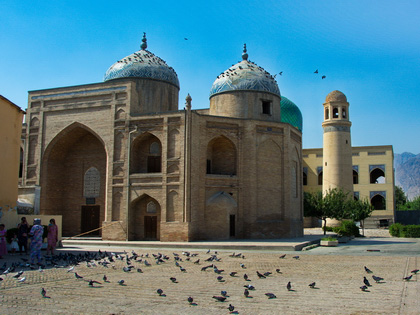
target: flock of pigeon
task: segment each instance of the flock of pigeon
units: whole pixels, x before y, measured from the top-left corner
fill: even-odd
[[[110,282],[105,271],[111,269],[118,271],[121,267],[122,274],[117,282],[121,287],[128,285],[124,279],[126,274],[147,272],[147,268],[154,265],[173,264],[178,268],[180,273],[187,273],[186,265],[189,269],[196,265],[200,265],[202,272],[213,272],[218,283],[222,283],[231,278],[244,278],[243,293],[244,298],[253,298],[252,294],[256,293],[257,282],[250,283],[252,278],[265,279],[282,273],[278,267],[274,272],[270,271],[251,273],[247,270],[245,256],[241,253],[232,253],[229,257],[238,259],[238,268],[243,272],[233,271],[225,271],[217,266],[222,259],[217,252],[211,253],[207,251],[207,259],[200,259],[196,253],[184,251],[180,254],[174,252],[172,257],[165,254],[138,254],[133,250],[130,254],[126,252],[119,254],[100,251],[96,252],[86,252],[82,254],[63,253],[50,257],[46,257],[46,264],[38,267],[38,271],[42,272],[47,268],[65,268],[68,273],[73,273],[76,281],[86,282],[89,287],[96,287]],[[9,267],[4,263],[0,270],[3,277],[11,276],[19,283],[26,282],[25,272],[31,270],[35,273],[37,268],[29,264],[25,258],[21,258],[22,262],[14,263]],[[104,272],[101,282],[80,274],[83,272],[77,270],[82,264],[89,268],[101,268]],[[225,290],[221,290],[219,295],[212,296],[215,302],[229,302],[229,293]],[[364,269],[367,274],[372,274],[372,278],[375,283],[384,283],[384,278],[375,275],[366,265]],[[364,277],[363,284],[360,288],[363,292],[368,292],[371,285],[368,279]],[[186,296],[186,303],[192,306],[197,305],[193,296]],[[276,294],[272,292],[263,293],[269,300],[277,298]],[[403,278],[404,281],[410,281],[413,275],[420,271],[416,269],[411,271],[411,275]],[[232,314],[237,314],[235,306],[229,303],[227,309]],[[41,298],[51,298],[47,293],[46,288],[41,288]],[[166,293],[159,287],[155,292],[161,297],[166,297]],[[167,279],[175,284],[179,282],[174,275]],[[293,292],[292,284],[289,280],[285,289]],[[316,282],[312,282],[307,285],[311,289],[317,289]],[[292,256],[296,261],[300,260],[300,256]],[[280,260],[286,258],[286,254],[279,256]],[[0,281],[4,280],[0,276]]]

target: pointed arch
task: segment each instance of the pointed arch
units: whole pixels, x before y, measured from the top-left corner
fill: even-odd
[[[161,142],[158,137],[148,132],[145,132],[135,138],[132,144],[131,155],[130,174],[137,173],[160,173],[162,168],[162,161],[161,157],[162,153],[162,147]]]
[[[119,161],[123,160],[123,144],[125,136],[124,136],[123,132],[117,132],[115,136],[114,145],[114,161]]]
[[[222,135],[212,139],[208,144],[207,149],[207,174],[232,175],[236,175],[237,171],[237,150],[235,144],[229,139]]]
[[[176,129],[174,129],[169,132],[168,141],[168,158],[178,158],[180,155],[179,131]]]
[[[113,195],[112,204],[112,221],[120,221],[121,219],[121,207],[123,196],[121,192],[118,192]]]
[[[166,220],[168,222],[182,221],[182,214],[180,210],[179,208],[178,210],[178,205],[179,199],[178,201],[179,196],[177,192],[173,190],[168,193],[167,197],[167,201]]]
[[[115,120],[122,120],[126,118],[126,114],[125,110],[121,109],[120,109],[116,111],[115,116]]]
[[[159,240],[160,238],[161,207],[158,201],[147,194],[144,194],[132,201],[130,208],[129,217],[129,240]]]
[[[33,117],[30,122],[30,127],[33,128],[38,128],[40,123],[39,119],[37,117]]]
[[[231,227],[230,224],[230,220],[231,216],[236,216],[237,210],[238,205],[235,199],[228,193],[224,191],[218,191],[208,198],[206,202],[205,214],[206,230],[206,239],[229,239],[231,235],[230,232]]]
[[[105,208],[106,202],[105,198],[107,171],[107,151],[103,140],[87,126],[76,122],[68,126],[58,133],[49,143],[44,153],[41,165],[41,214],[59,214],[63,216],[63,224],[62,231],[64,236],[85,232],[99,227],[105,219]],[[95,185],[95,192],[86,194],[85,175],[95,172],[99,180]]]

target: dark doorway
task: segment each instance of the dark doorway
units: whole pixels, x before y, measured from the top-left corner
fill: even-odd
[[[144,228],[145,234],[144,238],[147,240],[157,240],[157,216],[145,216],[144,219]]]
[[[96,229],[100,227],[100,206],[98,205],[94,205],[92,206],[82,206],[81,217],[81,233],[83,233]],[[93,236],[99,236],[100,234],[100,230],[97,230],[90,233],[84,235]]]
[[[148,156],[148,161],[147,168],[148,168],[147,172],[150,173],[160,173],[161,171],[161,157],[159,156]]]
[[[235,237],[235,215],[230,215],[230,237]]]

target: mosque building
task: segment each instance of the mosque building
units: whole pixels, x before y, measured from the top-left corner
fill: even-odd
[[[62,236],[72,236],[90,231],[106,240],[151,240],[174,241],[289,238],[303,236],[303,191],[322,189],[323,149],[302,149],[302,114],[295,104],[281,94],[275,78],[262,68],[249,60],[245,44],[241,61],[229,68],[217,77],[210,89],[210,106],[206,109],[192,110],[192,98],[187,95],[184,110],[178,110],[179,92],[179,81],[175,70],[147,49],[147,39],[144,35],[140,50],[116,62],[105,73],[104,82],[33,91],[29,92],[26,119],[22,132],[22,174],[19,187],[19,198],[33,202],[35,213],[47,215],[62,215]],[[351,143],[347,143],[347,169],[354,172],[360,173],[360,183],[354,186],[354,196],[370,196],[372,200],[381,197],[377,204],[386,210],[379,213],[393,219],[393,160],[392,147],[351,148]],[[332,115],[323,122],[339,130],[349,122],[335,121],[335,99],[327,100]],[[368,170],[373,174],[386,176],[386,185],[372,187],[364,182]],[[345,95],[334,90],[333,95],[346,102]],[[343,118],[343,108],[347,109],[348,103],[340,106],[339,118]],[[305,220],[306,226],[315,223]],[[355,164],[356,155],[361,161]]]
[[[173,241],[280,238],[298,237],[303,235],[302,116],[297,106],[281,95],[276,81],[266,70],[249,60],[245,44],[241,60],[218,76],[210,89],[210,105],[208,109],[192,110],[192,98],[186,97],[185,109],[178,111],[179,83],[175,70],[147,49],[147,41],[144,35],[140,50],[118,61],[105,72],[105,82],[33,91],[29,92],[27,113],[23,131],[23,170],[20,182],[20,197],[33,201],[37,213],[48,215],[62,215],[62,235],[70,236],[93,230],[105,240],[150,240]]]

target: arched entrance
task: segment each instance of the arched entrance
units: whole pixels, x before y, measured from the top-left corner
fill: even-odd
[[[144,195],[132,202],[130,209],[129,218],[129,240],[160,240],[160,233],[161,211],[160,204],[153,198],[148,195]]]
[[[221,240],[237,237],[237,204],[234,198],[230,194],[223,191],[219,191],[213,195],[207,200],[205,213],[206,231],[205,239]]]
[[[99,227],[105,218],[106,163],[107,157],[103,142],[87,127],[78,123],[74,123],[59,133],[49,144],[44,154],[41,169],[41,214],[57,214],[63,216],[62,236],[73,236]],[[100,230],[93,233],[100,236]]]

